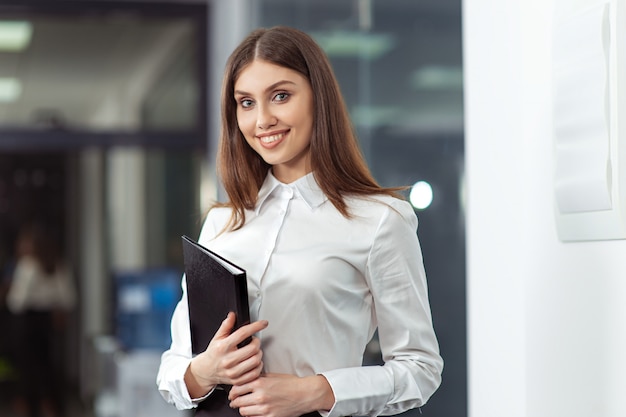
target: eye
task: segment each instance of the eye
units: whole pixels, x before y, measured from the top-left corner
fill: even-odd
[[[239,98],[241,99],[237,99],[237,104],[242,107],[240,108],[246,109],[251,107],[254,105],[254,101],[248,98]]]
[[[290,94],[285,92],[279,92],[281,93],[277,93],[274,97],[274,100],[280,102],[286,101],[289,98]]]
[[[252,107],[254,103],[253,100],[249,99],[240,99],[239,102],[240,106],[245,109],[246,108]]]

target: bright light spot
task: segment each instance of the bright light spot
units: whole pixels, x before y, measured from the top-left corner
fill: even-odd
[[[431,186],[428,182],[422,181],[417,181],[412,187],[409,196],[410,203],[418,210],[423,210],[430,206],[433,200],[433,191]]]
[[[22,90],[22,86],[19,80],[14,78],[8,78],[0,77],[0,103],[7,103],[15,101],[20,97]]]
[[[33,28],[31,23],[26,21],[6,21],[2,20],[0,23],[0,51],[6,51],[17,52],[26,48],[29,44],[32,36]]]

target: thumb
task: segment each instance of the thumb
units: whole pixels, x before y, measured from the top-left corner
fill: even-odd
[[[235,324],[235,317],[236,317],[234,312],[229,312],[227,316],[223,321],[214,336],[214,339],[219,339],[224,338],[230,335],[232,331]]]

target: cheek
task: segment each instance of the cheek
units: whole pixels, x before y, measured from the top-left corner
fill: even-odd
[[[245,136],[251,135],[250,130],[254,128],[254,120],[250,113],[250,111],[246,112],[238,111],[237,114],[237,123],[239,128]]]
[[[256,140],[250,135],[243,132],[243,137],[245,141],[250,147],[254,148],[256,143]]]

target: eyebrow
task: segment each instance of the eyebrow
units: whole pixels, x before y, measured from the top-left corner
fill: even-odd
[[[296,83],[292,81],[288,80],[281,80],[279,81],[274,83],[267,87],[264,91],[267,92],[271,91],[284,84],[291,84],[296,85]],[[250,93],[240,90],[236,90],[235,89],[234,94],[245,95],[250,95]]]

